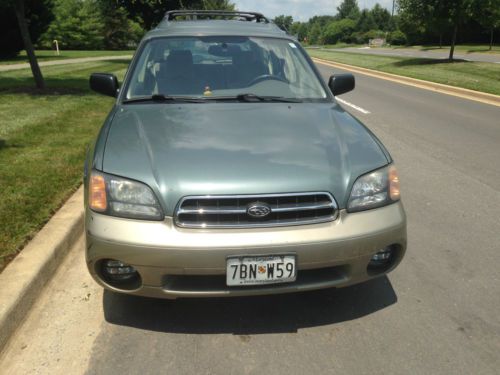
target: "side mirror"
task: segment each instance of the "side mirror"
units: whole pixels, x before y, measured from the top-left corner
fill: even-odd
[[[118,81],[116,76],[112,74],[102,73],[92,73],[89,80],[90,87],[92,90],[107,96],[116,97],[118,93],[119,86]]]
[[[332,75],[329,80],[328,85],[331,91],[335,96],[340,95],[353,90],[355,87],[355,77],[351,74],[338,74],[336,75]]]

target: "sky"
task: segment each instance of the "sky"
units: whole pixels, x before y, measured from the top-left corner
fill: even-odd
[[[297,21],[306,21],[311,17],[315,15],[335,14],[337,6],[344,0],[231,0],[235,3],[238,10],[247,11],[253,11],[262,13],[269,18],[273,18],[281,14],[290,15]],[[366,8],[372,8],[377,2],[384,7],[391,11],[392,7],[392,0],[358,0],[358,4],[361,9]]]

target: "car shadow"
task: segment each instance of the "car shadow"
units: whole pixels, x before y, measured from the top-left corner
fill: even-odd
[[[397,302],[397,297],[388,278],[384,276],[358,285],[339,289],[330,289],[312,292],[253,297],[195,299],[161,300],[131,296],[105,291],[103,297],[104,316],[107,322],[112,324],[160,332],[192,334],[214,334],[229,333],[237,335],[295,332],[302,328],[323,326],[356,319],[373,313]]]

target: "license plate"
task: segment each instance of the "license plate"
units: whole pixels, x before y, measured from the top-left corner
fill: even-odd
[[[258,285],[280,283],[292,282],[296,280],[296,257],[293,255],[274,255],[272,256],[256,256],[232,257],[227,259],[226,276],[226,285],[231,286]]]

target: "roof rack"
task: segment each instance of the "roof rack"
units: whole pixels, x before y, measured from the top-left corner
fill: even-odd
[[[197,20],[198,16],[202,19],[237,19],[245,21],[250,21],[265,23],[270,23],[270,20],[260,13],[252,12],[232,11],[210,10],[175,10],[166,12],[165,17],[165,21],[174,21],[178,17],[184,17],[190,20]]]

